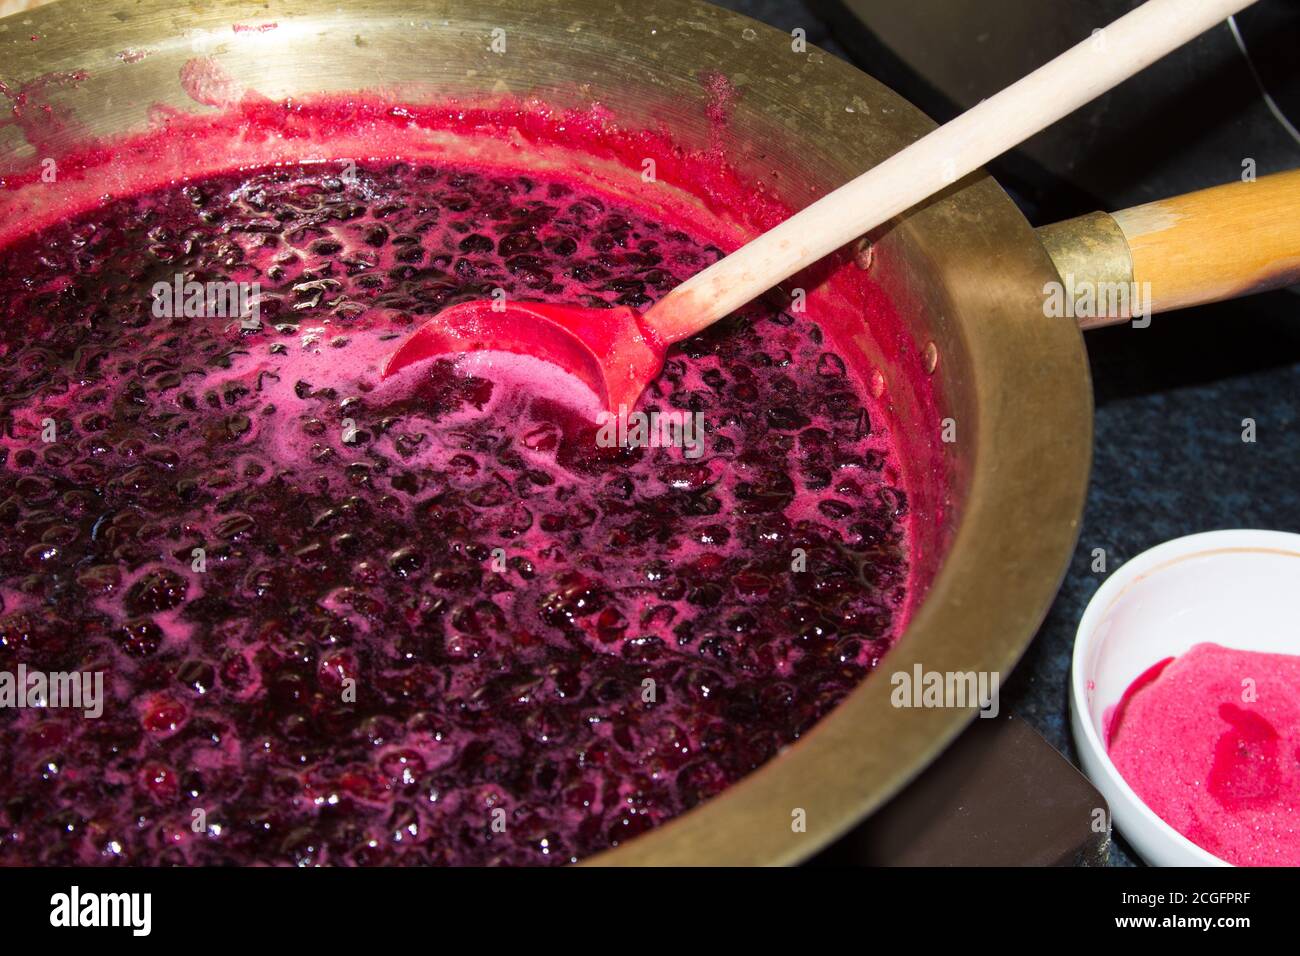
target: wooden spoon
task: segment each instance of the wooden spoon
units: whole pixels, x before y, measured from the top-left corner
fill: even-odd
[[[384,378],[418,360],[451,353],[490,349],[531,355],[560,366],[587,384],[610,411],[632,410],[645,387],[658,375],[668,346],[695,334],[803,268],[936,193],[1247,6],[1255,0],[1150,0],[1032,73],[819,200],[673,289],[643,315],[629,308],[595,309],[527,302],[475,301],[448,307],[419,328],[392,355],[381,372]]]

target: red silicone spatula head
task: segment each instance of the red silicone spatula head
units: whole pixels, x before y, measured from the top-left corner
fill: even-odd
[[[414,362],[440,355],[487,350],[502,351],[532,356],[560,367],[585,382],[609,411],[631,410],[644,389],[661,368],[666,347],[642,325],[639,313],[627,307],[596,309],[527,302],[498,302],[478,300],[447,307],[413,332],[388,360],[381,373],[384,379]]]

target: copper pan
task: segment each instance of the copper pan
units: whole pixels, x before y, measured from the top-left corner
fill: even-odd
[[[524,102],[557,110],[598,111],[621,130],[666,132],[683,153],[722,155],[753,194],[796,209],[924,134],[933,124],[909,104],[853,67],[757,22],[693,0],[615,3],[599,0],[354,0],[344,5],[295,0],[175,3],[171,0],[62,0],[0,21],[0,73],[16,117],[0,129],[0,230],[35,228],[79,189],[105,194],[142,185],[109,163],[80,171],[63,163],[57,183],[11,175],[162,123],[204,122],[236,95],[257,94],[277,104],[317,94],[362,91],[410,103]],[[857,260],[845,256],[810,289],[808,306],[862,372],[883,387],[889,426],[901,437],[916,525],[915,612],[904,637],[878,671],[800,741],[725,793],[670,823],[593,859],[608,864],[783,864],[801,860],[834,839],[900,789],[962,730],[972,710],[894,708],[886,672],[925,670],[1005,673],[1017,662],[1053,599],[1076,540],[1091,458],[1091,393],[1081,335],[1073,321],[1044,318],[1042,288],[1058,276],[1033,230],[995,181],[977,174],[889,226]],[[228,149],[198,148],[180,136],[152,175],[195,174],[259,158],[362,158],[367,144],[342,135],[323,141],[231,141]],[[662,164],[660,188],[726,241],[736,242],[762,227],[743,202],[723,209],[700,198],[700,184]],[[648,202],[636,169],[616,161],[496,144],[515,165],[556,163]],[[454,127],[434,134],[411,129],[409,151],[439,156],[467,147]],[[216,80],[194,96],[195,60]],[[727,121],[718,123],[718,76],[725,77]],[[504,30],[506,52],[492,51],[493,30]],[[797,809],[806,814],[806,831],[791,825]]]

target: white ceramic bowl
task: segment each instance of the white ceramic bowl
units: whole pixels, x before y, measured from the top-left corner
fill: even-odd
[[[1115,826],[1148,864],[1160,866],[1223,866],[1229,864],[1189,841],[1147,807],[1115,769],[1104,747],[1103,719],[1137,677],[1161,659],[1176,657],[1202,641],[1252,651],[1300,654],[1300,534],[1257,530],[1228,530],[1198,534],[1169,541],[1138,555],[1113,572],[1090,601],[1078,629],[1073,655],[1070,693],[1073,737],[1084,771],[1107,800]]]

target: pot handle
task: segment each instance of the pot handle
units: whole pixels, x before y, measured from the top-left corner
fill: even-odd
[[[1300,282],[1300,172],[1299,168],[1249,181],[1223,185],[1111,213],[1097,212],[1036,230],[1061,276],[1064,301],[1083,328],[1112,324],[1148,314],[1229,299]]]

